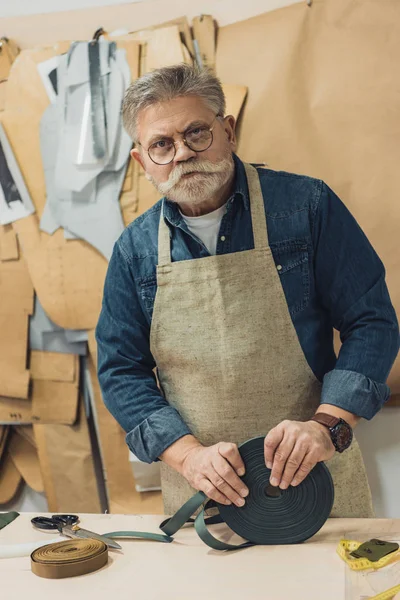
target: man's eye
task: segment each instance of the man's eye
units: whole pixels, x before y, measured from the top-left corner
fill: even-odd
[[[192,136],[197,136],[201,134],[205,129],[206,128],[200,127],[196,127],[198,128],[191,129],[187,134],[187,135]]]
[[[161,140],[159,141],[154,143],[152,146],[156,148],[165,148],[168,144],[165,140]]]

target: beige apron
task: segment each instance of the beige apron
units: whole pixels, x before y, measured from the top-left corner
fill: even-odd
[[[254,249],[245,251],[171,263],[170,233],[161,213],[158,246],[157,288],[151,330],[151,350],[157,365],[160,384],[167,401],[176,408],[195,436],[206,446],[225,441],[239,444],[255,436],[264,436],[284,419],[304,421],[310,419],[320,403],[321,385],[312,372],[305,358],[289,313],[286,300],[269,244],[263,198],[256,168],[245,164],[249,187]],[[335,484],[335,500],[332,517],[373,517],[370,491],[358,442],[354,441],[350,449],[328,462]],[[195,493],[184,478],[164,463],[160,466],[165,514],[172,514]]]

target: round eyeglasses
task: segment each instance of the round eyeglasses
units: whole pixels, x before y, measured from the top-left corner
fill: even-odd
[[[182,141],[187,147],[195,152],[203,152],[210,148],[213,142],[213,132],[214,126],[210,127],[202,126],[194,126],[185,131],[182,137]],[[175,141],[170,138],[163,138],[151,144],[147,150],[149,158],[157,165],[166,165],[170,163],[174,160],[177,151],[176,146],[179,142]],[[212,123],[221,115],[217,114]]]

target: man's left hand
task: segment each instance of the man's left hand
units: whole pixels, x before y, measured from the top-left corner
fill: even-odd
[[[285,420],[269,432],[264,441],[264,450],[266,467],[272,469],[270,481],[271,485],[286,489],[291,485],[295,486],[301,483],[318,462],[328,460],[334,455],[335,451],[328,429],[324,426],[313,421],[302,422]]]

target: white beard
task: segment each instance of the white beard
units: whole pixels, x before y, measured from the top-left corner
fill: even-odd
[[[212,197],[215,194],[229,181],[234,171],[234,161],[230,152],[228,156],[217,163],[209,161],[196,159],[178,164],[171,173],[167,181],[162,183],[157,183],[150,175],[146,174],[147,179],[149,179],[158,190],[160,194],[177,203],[182,203],[195,205],[200,204]],[[182,179],[182,175],[192,172],[193,171],[200,171],[189,179]]]

